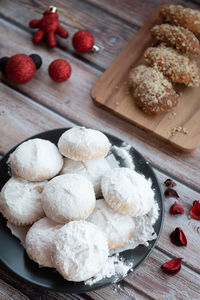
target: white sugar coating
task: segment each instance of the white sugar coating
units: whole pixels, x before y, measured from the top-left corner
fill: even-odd
[[[106,277],[107,278],[114,276],[113,281],[114,282],[118,281],[120,278],[118,277],[125,277],[130,269],[133,267],[133,262],[131,262],[128,264],[119,258],[118,254],[108,257],[108,258],[107,262],[103,269],[96,275],[92,278],[85,281],[85,284],[90,286]]]
[[[44,216],[44,212],[41,203],[41,194],[46,182],[30,182],[23,179],[19,177],[11,177],[1,190],[0,205],[0,210],[6,219],[12,223],[16,225],[28,225],[33,223]]]
[[[92,214],[88,217],[87,221],[91,222],[96,225],[100,227],[105,233],[107,237],[108,241],[108,245],[109,249],[115,249],[120,248],[126,245],[132,237],[134,232],[135,227],[135,223],[133,218],[131,217],[122,215],[118,213],[111,209],[105,201],[104,199],[101,199],[96,201],[96,206]]]
[[[133,159],[129,153],[129,152],[127,151],[131,149],[126,149],[125,147],[121,147],[113,146],[112,148],[119,157],[123,160],[123,164],[130,169],[134,170],[135,168],[135,166],[133,162]]]
[[[45,187],[42,194],[42,205],[46,215],[48,217],[54,221],[60,223],[65,223],[69,221],[75,220],[86,219],[92,212],[95,206],[96,201],[95,196],[94,190],[91,182],[83,176],[78,174],[66,174],[64,175],[60,175],[55,177],[48,182]]]
[[[44,217],[38,221],[33,224],[29,230],[26,236],[25,243],[25,248],[27,253],[30,258],[41,266],[49,267],[53,267],[53,264],[51,259],[50,250],[52,243],[53,240],[55,236],[58,231],[63,225],[57,223],[53,221],[46,217]]]
[[[11,168],[13,174],[23,178],[30,181],[42,181],[53,177],[58,174],[62,167],[63,163],[63,159],[56,146],[50,141],[36,138],[37,139],[32,139],[25,142],[18,146],[14,152],[10,156],[8,162]]]
[[[106,172],[102,178],[101,185],[102,192],[105,199],[109,206],[113,209],[121,214],[126,215],[133,216],[140,216],[145,214],[149,212],[153,205],[154,197],[154,193],[151,187],[151,183],[142,175],[128,168],[115,168]]]
[[[64,156],[74,160],[85,161],[101,157],[104,157],[108,153],[110,145],[108,138],[101,132],[97,130],[91,129],[87,129],[84,127],[80,127],[76,126],[68,130],[62,134],[58,142],[58,146],[59,150]]]
[[[110,169],[110,166],[105,158],[98,158],[93,160],[85,161],[77,161],[67,158],[65,158],[63,167],[61,173],[62,174],[74,173],[82,175],[92,182],[96,196],[98,198],[101,194],[101,180],[102,176],[106,171]]]
[[[12,234],[20,240],[20,241],[24,248],[25,246],[25,241],[26,235],[31,226],[32,225],[18,226],[17,226],[13,224],[8,221],[7,222],[6,226],[10,229]]]
[[[83,281],[88,279],[98,274],[101,269],[103,269],[106,264],[108,257],[108,244],[107,239],[104,233],[95,225],[91,223],[84,221],[72,221],[62,227],[57,233],[53,241],[51,249],[52,260],[58,272],[66,279],[70,281]]]

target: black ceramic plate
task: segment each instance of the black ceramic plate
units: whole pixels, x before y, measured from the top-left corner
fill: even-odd
[[[103,279],[91,286],[84,285],[84,283],[76,283],[67,281],[53,269],[47,268],[41,268],[35,263],[29,259],[24,249],[17,238],[12,235],[10,231],[6,226],[6,221],[0,213],[0,260],[16,275],[22,279],[27,281],[40,287],[51,289],[61,292],[78,293],[89,291],[103,287],[113,282],[116,278],[112,277]],[[154,227],[157,234],[157,239],[150,242],[148,247],[143,246],[139,246],[133,250],[128,250],[120,253],[120,256],[128,263],[134,261],[133,270],[137,269],[145,260],[151,252],[155,245],[159,237],[161,230],[164,216],[163,199],[162,192],[158,181],[149,163],[131,146],[130,153],[134,162],[136,171],[143,174],[147,178],[151,178],[153,187],[155,191],[155,197],[160,209],[160,215]],[[35,138],[40,138],[49,140],[57,145],[58,140],[61,135],[68,128],[62,128],[49,131],[30,137],[30,139]],[[7,182],[10,177],[8,167],[6,163],[10,154],[17,146],[6,154],[0,162],[0,189],[2,189],[3,185]],[[106,134],[112,145],[120,146],[124,145],[124,142],[118,138],[108,134]],[[123,166],[123,160],[120,161],[120,158],[116,157],[120,162],[120,165]]]

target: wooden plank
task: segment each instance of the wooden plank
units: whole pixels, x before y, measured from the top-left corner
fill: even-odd
[[[168,299],[185,300],[191,299],[192,300],[198,300],[200,293],[200,275],[191,270],[183,265],[181,270],[176,276],[172,277],[165,274],[160,270],[160,266],[164,263],[169,260],[168,256],[155,249],[151,255],[146,261],[141,268],[138,269],[135,273],[131,273],[125,280],[127,282],[134,288],[142,287],[142,291],[146,292],[148,296],[152,297],[154,299],[164,300]]]
[[[1,90],[0,91],[1,102],[0,103],[0,136],[3,137],[0,141],[0,151],[3,155],[14,146],[21,141],[35,134],[43,131],[65,126],[67,127],[73,125],[73,123],[61,117],[32,101],[18,93],[8,88],[4,84],[0,83]]]
[[[124,49],[111,65],[99,79],[92,89],[91,94],[95,104],[99,105],[120,117],[140,127],[161,139],[163,139],[169,143],[185,152],[191,152],[200,146],[200,130],[198,123],[200,116],[199,98],[200,88],[191,88],[179,87],[179,91],[181,94],[178,106],[172,110],[164,114],[155,116],[146,114],[136,105],[132,95],[128,93],[127,80],[130,69],[139,65],[146,64],[143,55],[144,51],[154,42],[149,31],[154,25],[162,23],[159,17],[159,7]],[[188,134],[181,133],[171,134],[172,130],[181,126],[188,130]]]
[[[0,299],[3,300],[28,300],[28,297],[27,297],[22,293],[13,287],[9,285],[2,280],[0,280]]]
[[[0,56],[9,55],[16,53],[20,53],[22,49],[21,45],[26,45],[26,50],[22,50],[28,54],[35,51],[43,57],[43,65],[31,82],[25,85],[12,86],[32,98],[58,112],[62,115],[77,122],[81,123],[88,127],[93,127],[115,135],[130,143],[148,159],[152,163],[156,166],[180,178],[189,184],[199,189],[199,177],[200,155],[200,148],[191,154],[184,154],[163,142],[150,135],[144,131],[126,122],[95,106],[92,102],[89,95],[89,90],[94,84],[100,74],[100,72],[86,65],[82,62],[72,57],[68,54],[56,48],[53,52],[41,47],[33,47],[29,38],[29,34],[18,28],[6,22],[1,20],[0,25],[1,43],[0,52]],[[73,71],[72,76],[68,82],[61,84],[57,84],[51,81],[47,72],[48,64],[54,59],[60,57],[71,61]]]
[[[197,252],[197,249],[200,249],[200,222],[196,220],[189,218],[189,211],[193,204],[193,200],[200,200],[200,193],[198,193],[180,183],[181,182],[176,181],[177,185],[175,189],[178,193],[180,197],[179,199],[171,198],[165,198],[165,215],[163,228],[158,244],[158,246],[175,257],[179,256],[183,258],[185,263],[193,268],[200,273],[200,256]],[[170,233],[175,230],[176,227],[181,227],[187,237],[188,243],[187,247],[178,247],[172,244],[169,237]],[[183,206],[184,210],[184,214],[175,216],[169,214],[169,210],[171,206],[175,201]],[[164,191],[166,188],[163,183],[168,178],[159,172],[156,172],[156,176],[157,175]]]
[[[21,95],[1,84],[1,106],[5,112],[3,122],[0,119],[0,134],[5,137],[4,140],[5,145],[8,149],[23,139],[37,132],[56,127],[68,126],[72,125],[63,118],[52,112],[50,112],[36,103]],[[198,253],[195,251],[198,246],[196,242],[192,244],[192,239],[196,240],[198,237],[194,229],[193,231],[194,223],[184,223],[186,217],[181,220],[176,218],[174,219],[170,219],[166,209],[166,220],[165,224],[159,245],[163,249],[170,252],[173,255],[180,255],[178,251],[183,249],[174,248],[167,239],[169,231],[174,228],[173,227],[181,225],[177,222],[180,220],[182,228],[187,231],[187,225],[188,227],[188,234],[190,234],[189,239],[190,243],[187,250],[184,254],[184,258],[187,263],[193,265],[199,263]],[[177,190],[180,194],[184,208],[189,210],[189,206],[194,199],[198,196],[198,194],[183,186],[178,183]],[[95,292],[103,299],[106,299],[106,295],[113,294],[111,290],[104,289]],[[62,295],[50,293],[51,294],[44,294],[44,300],[51,296],[51,299],[64,299]],[[161,183],[166,179],[163,174],[157,173],[157,174]],[[8,135],[6,133],[6,127],[8,131],[8,124],[10,129],[15,127],[15,131]],[[140,282],[136,287],[146,291],[144,284]],[[169,200],[166,200],[166,205],[170,205]],[[154,275],[155,279],[157,275],[157,268]],[[96,298],[96,294],[92,294],[91,297]],[[18,282],[17,289],[22,283]],[[189,262],[189,255],[193,257]],[[123,297],[127,297],[126,293],[124,293]],[[2,280],[6,275],[2,275]],[[126,288],[130,294],[128,286]],[[30,291],[26,290],[26,295]],[[29,293],[33,295],[33,290]],[[36,292],[40,294],[41,290]],[[142,270],[142,266],[138,271]],[[191,271],[189,270],[189,277]],[[197,221],[193,221],[197,223]]]
[[[85,2],[77,0],[61,1],[56,1],[56,6],[65,10],[67,12],[59,12],[59,19],[64,27],[66,27],[69,31],[69,38],[66,40],[58,38],[59,44],[63,51],[71,52],[74,55],[76,55],[71,42],[71,38],[76,31],[80,30],[77,26],[65,13],[69,14],[77,20],[85,29],[90,31],[94,35],[96,43],[101,47],[100,53],[92,54],[91,53],[82,55],[83,58],[89,62],[95,63],[102,68],[106,69],[116,55],[117,56],[121,50],[137,31],[137,28],[131,27],[105,12],[99,11],[99,9]],[[31,10],[28,8],[36,8],[50,5],[48,1],[15,1],[7,0],[2,3],[0,15],[22,26],[29,31],[28,40],[31,40],[32,33],[36,30],[32,30],[28,28],[29,21],[35,18],[40,19],[45,8],[39,8],[40,12]],[[102,20],[106,20],[106,22],[102,22]],[[35,47],[36,49],[40,47]]]
[[[74,125],[72,123],[67,121],[63,118],[32,101],[1,84],[1,102],[0,106],[4,111],[4,117],[0,119],[0,135],[5,137],[1,139],[0,148],[1,152],[5,152],[22,140],[38,132],[57,127],[72,126]],[[199,235],[199,222],[194,220],[188,220],[187,217],[189,213],[189,210],[192,205],[193,201],[199,199],[199,193],[185,186],[179,182],[177,182],[177,190],[180,195],[180,202],[183,206],[185,210],[185,215],[176,217],[174,216],[170,216],[168,212],[170,206],[174,201],[174,199],[166,199],[165,225],[158,245],[164,250],[176,256],[181,254],[184,258],[186,263],[192,267],[200,271],[199,267],[200,265],[200,258],[196,250],[200,246]],[[186,249],[184,248],[175,247],[169,240],[169,234],[179,225],[183,230],[188,238],[188,245]],[[160,172],[156,171],[160,183],[163,183],[167,177]],[[10,128],[10,135],[6,134]]]
[[[200,8],[197,1],[179,0],[167,0],[169,1],[161,0],[147,0],[149,1],[131,0],[133,1],[128,0],[120,1],[116,0],[108,1],[104,0],[100,1],[96,0],[88,0],[88,2],[99,7],[118,17],[131,24],[135,24],[139,26],[142,26],[153,12],[159,6],[166,3],[171,3],[175,5],[183,5],[183,6],[192,8],[196,9]]]

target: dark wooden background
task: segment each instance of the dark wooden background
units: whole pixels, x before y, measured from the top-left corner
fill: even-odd
[[[168,210],[173,201],[166,199],[166,208],[164,228],[157,246],[145,263],[135,272],[130,275],[118,284],[113,284],[106,288],[81,295],[69,295],[40,289],[19,280],[1,265],[0,272],[0,300],[9,299],[20,300],[31,299],[36,300],[99,299],[169,299],[200,299],[200,222],[188,219],[189,209],[194,200],[200,200],[200,148],[190,154],[184,154],[140,129],[116,117],[94,105],[88,93],[99,77],[158,6],[166,2],[161,0],[122,0],[89,0],[85,1],[81,0],[55,1],[51,3],[47,1],[7,1],[0,0],[0,56],[8,56],[18,53],[30,54],[35,52],[41,55],[43,59],[43,65],[31,82],[25,85],[17,86],[2,78],[0,93],[0,155],[3,156],[9,149],[22,140],[34,134],[50,129],[78,124],[106,131],[123,139],[132,145],[151,162],[161,183],[168,177],[174,178],[177,183],[177,190],[180,195],[180,200],[187,214],[176,218],[169,215]],[[41,18],[42,6],[55,5],[66,10],[72,15],[88,30],[94,34],[96,43],[102,47],[101,53],[81,55],[74,53],[71,43],[71,37],[77,30],[76,24],[69,19],[64,13],[60,12],[60,23],[70,31],[70,37],[67,41],[60,39],[58,47],[48,50],[45,45],[36,46],[31,43],[31,31],[28,26],[30,19]],[[65,58],[71,63],[73,72],[69,81],[62,84],[52,83],[47,71],[49,63],[57,58]],[[183,267],[179,274],[174,277],[168,277],[160,272],[160,265],[173,257],[183,257]],[[184,249],[172,245],[169,240],[169,233],[174,230],[178,225],[183,229],[188,239],[188,246]],[[200,9],[200,1],[196,0],[189,1],[185,0],[180,1],[176,0],[171,2],[193,8]],[[36,12],[29,8],[37,8]]]

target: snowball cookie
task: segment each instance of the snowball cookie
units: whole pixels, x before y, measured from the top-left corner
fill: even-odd
[[[42,181],[54,177],[61,170],[63,163],[63,159],[56,146],[52,143],[50,141],[36,138],[37,139],[32,139],[25,142],[18,146],[14,152],[10,156],[8,161],[10,166],[13,173],[18,176],[30,181]]]
[[[53,241],[51,250],[52,260],[58,272],[66,279],[70,281],[83,281],[88,279],[94,276],[102,270],[106,264],[108,257],[108,244],[107,239],[104,233],[95,225],[91,223],[84,221],[72,221],[62,227],[57,233]]]
[[[87,221],[92,223],[96,225],[101,228],[104,233],[106,234],[108,241],[108,245],[109,249],[115,249],[120,248],[124,246],[129,242],[133,235],[135,227],[135,223],[133,218],[129,216],[125,216],[120,214],[116,212],[108,206],[104,199],[101,199],[97,200],[95,208],[92,214],[88,217]]]
[[[63,133],[60,138],[58,142],[58,147],[60,152],[66,157],[70,158],[74,160],[83,161],[94,159],[100,157],[104,157],[108,153],[110,144],[108,139],[102,132],[92,129],[87,129],[84,127],[78,127],[78,126],[70,129]]]
[[[41,203],[41,194],[46,182],[29,182],[19,177],[11,177],[3,187],[1,191],[0,204],[0,210],[4,216],[10,222],[15,225],[21,226],[28,225],[33,223],[44,216],[44,212]]]
[[[26,236],[25,243],[25,248],[27,253],[30,258],[41,266],[48,267],[54,267],[51,259],[50,250],[52,243],[53,240],[58,231],[63,225],[56,223],[48,218],[44,217],[38,221],[33,224],[29,230]]]
[[[68,158],[65,158],[64,161],[63,170],[62,168],[61,174],[74,173],[82,175],[92,182],[96,197],[99,197],[101,194],[101,179],[103,175],[106,171],[110,169],[110,166],[105,158],[98,158],[93,160],[85,161],[84,162],[72,160]]]
[[[105,200],[112,209],[119,213],[123,215],[133,216],[141,216],[149,212],[153,205],[154,201],[154,193],[148,180],[146,180],[144,176],[128,168],[115,168],[106,172],[102,178],[101,185],[102,192]]]
[[[42,194],[42,205],[46,215],[47,216],[54,221],[60,223],[65,223],[69,221],[76,220],[84,219],[88,217],[92,212],[95,206],[95,202],[96,202],[94,190],[91,182],[90,182],[84,177],[78,174],[66,174],[55,177],[48,182],[45,187]]]

